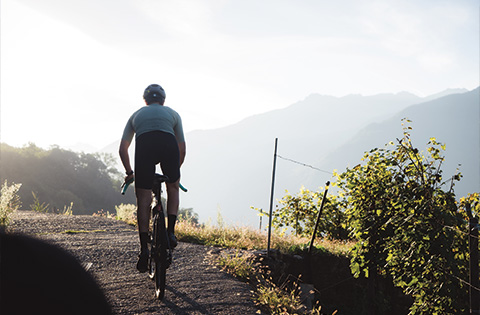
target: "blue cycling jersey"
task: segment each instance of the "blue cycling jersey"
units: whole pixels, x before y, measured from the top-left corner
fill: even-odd
[[[136,140],[142,134],[153,131],[161,131],[174,135],[178,143],[185,142],[182,123],[180,115],[175,111],[169,107],[155,103],[143,107],[138,110],[131,116],[126,125],[123,133],[122,140],[131,141],[135,133]]]

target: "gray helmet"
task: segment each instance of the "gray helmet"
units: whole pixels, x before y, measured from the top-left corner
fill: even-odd
[[[159,102],[163,104],[164,101],[166,97],[166,94],[164,90],[160,85],[156,84],[151,84],[145,89],[143,97],[147,103],[148,104],[155,102]]]

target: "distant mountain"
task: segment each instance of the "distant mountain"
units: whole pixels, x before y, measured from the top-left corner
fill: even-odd
[[[343,170],[348,166],[352,167],[358,163],[364,152],[377,147],[382,147],[388,142],[402,137],[401,118],[407,118],[411,120],[413,145],[422,150],[426,150],[426,145],[430,138],[434,137],[439,141],[446,144],[445,162],[442,166],[444,178],[452,176],[458,167],[463,176],[462,180],[455,186],[456,196],[464,196],[468,193],[480,192],[480,99],[479,88],[470,92],[449,95],[434,100],[408,107],[385,121],[368,125],[340,147],[321,160],[317,162],[322,168]],[[306,182],[312,184],[315,181],[311,180]]]
[[[478,145],[478,105],[478,90],[461,94],[453,94],[435,99],[418,97],[410,93],[383,94],[372,96],[351,95],[339,98],[314,94],[286,108],[250,117],[234,125],[220,129],[191,132],[187,134],[187,159],[182,171],[182,182],[191,189],[181,197],[183,207],[193,207],[203,221],[210,217],[214,222],[219,211],[227,222],[240,224],[257,225],[257,213],[249,208],[253,206],[268,210],[271,185],[274,139],[279,138],[278,154],[284,158],[277,160],[275,199],[281,198],[287,188],[294,194],[303,185],[310,189],[316,189],[332,178],[329,173],[334,169],[340,170],[348,165],[360,163],[363,152],[383,145],[389,141],[402,136],[401,118],[408,116],[413,122],[415,144],[420,148],[425,147],[424,132],[447,144],[447,159],[464,163],[463,171],[476,174],[464,179],[472,189],[479,176],[471,161],[477,161],[477,171],[479,158],[473,151]],[[311,165],[327,172],[317,171],[288,160]],[[462,152],[467,152],[473,158],[468,161],[462,158]]]

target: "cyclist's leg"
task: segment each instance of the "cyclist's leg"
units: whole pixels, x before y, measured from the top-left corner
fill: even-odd
[[[149,133],[142,135],[136,140],[135,159],[135,189],[137,200],[137,219],[139,234],[141,248],[139,258],[137,265],[137,269],[141,272],[147,271],[148,251],[148,244],[149,236],[148,236],[150,217],[150,209],[152,198],[151,190],[155,171],[155,161],[152,159],[151,148],[154,143],[151,135]]]
[[[150,215],[151,209],[150,209],[152,201],[152,194],[151,189],[137,188],[135,189],[137,200],[137,217],[138,229],[140,233],[148,233],[149,229]]]
[[[175,229],[175,225],[177,217],[179,205],[179,190],[180,168],[180,156],[178,144],[174,136],[169,134],[166,134],[162,142],[164,148],[160,163],[164,175],[168,176],[169,180],[166,184],[167,192],[167,196],[168,232],[172,248],[176,246],[176,239],[174,235]]]
[[[168,215],[173,215],[177,216],[179,207],[179,180],[175,181],[177,182],[171,183],[166,183],[167,191],[167,211]]]
[[[177,246],[177,240],[175,236],[175,226],[177,218],[178,211],[179,205],[179,179],[175,182],[171,183],[166,183],[167,191],[167,205],[168,223],[167,230],[169,237],[169,241],[172,249]]]
[[[155,172],[155,158],[152,151],[152,147],[155,147],[156,142],[155,135],[149,132],[138,137],[136,141],[135,154],[135,189],[137,200],[137,216],[139,232],[142,233],[148,233],[150,216],[150,208],[152,200],[152,195],[151,191]]]

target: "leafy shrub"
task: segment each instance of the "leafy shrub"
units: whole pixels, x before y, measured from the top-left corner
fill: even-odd
[[[22,184],[16,184],[8,185],[8,181],[5,181],[1,188],[0,193],[0,226],[4,226],[4,227],[8,225],[11,213],[17,210],[21,205],[20,197],[17,194]]]
[[[464,313],[468,307],[468,290],[465,284],[457,279],[468,279],[466,269],[468,265],[465,259],[467,251],[465,232],[465,218],[457,207],[453,190],[454,182],[460,180],[461,175],[457,174],[445,181],[442,174],[441,166],[444,159],[441,153],[446,147],[431,137],[425,156],[411,143],[409,131],[412,127],[404,127],[404,136],[393,149],[374,149],[364,155],[365,163],[338,175],[338,184],[344,194],[348,224],[352,229],[352,234],[358,242],[352,253],[351,269],[355,276],[365,275],[367,277],[380,275],[392,277],[395,285],[402,288],[404,292],[414,298],[414,302],[410,309],[410,314],[449,314]]]
[[[324,193],[317,191],[313,192],[303,187],[297,195],[286,194],[279,202],[280,205],[273,214],[272,221],[272,226],[278,231],[285,231],[289,228],[293,229],[293,233],[298,236],[311,238],[314,230],[324,195]],[[327,196],[319,221],[316,237],[324,237],[329,239],[344,240],[348,239],[348,233],[345,224],[345,214],[341,209],[336,196]],[[263,211],[256,209],[263,215]]]

